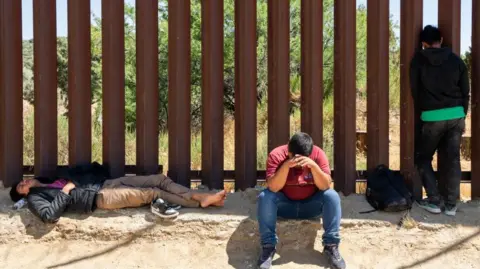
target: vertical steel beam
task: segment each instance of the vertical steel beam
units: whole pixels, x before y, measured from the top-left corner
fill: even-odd
[[[347,195],[355,192],[356,172],[356,5],[355,1],[345,0],[335,0],[334,5],[334,20],[335,24],[334,35],[335,42],[334,51],[334,109],[335,113],[334,120],[334,152],[335,188]]]
[[[190,179],[189,175],[191,168],[191,155],[190,151],[191,135],[190,119],[191,105],[191,53],[190,14],[190,0],[168,0],[168,7],[169,20],[168,27],[169,28],[168,55],[169,59],[168,64],[169,87],[168,94],[168,120],[169,144],[169,165],[168,174],[176,182],[185,186],[190,187]]]
[[[224,135],[223,130],[224,126],[223,113],[223,69],[224,61],[223,57],[224,49],[223,28],[224,22],[223,7],[224,9],[223,0],[203,0],[202,3],[202,184],[203,184],[215,189],[223,189],[224,147]]]
[[[323,0],[302,0],[301,5],[301,125],[302,131],[310,134],[316,145],[323,146]]]
[[[421,43],[419,39],[419,35],[422,29],[423,15],[423,0],[402,0],[401,5],[401,57],[400,67],[401,75],[401,98],[400,119],[401,123],[400,130],[400,149],[401,161],[400,168],[416,198],[421,198],[422,192],[422,186],[415,169],[415,136],[416,131],[415,126],[418,121],[418,114],[415,110],[411,92],[409,70],[410,72],[410,63],[417,49],[421,49]]]
[[[438,25],[443,37],[443,43],[448,47],[452,48],[452,51],[458,55],[460,54],[460,45],[461,41],[460,37],[461,33],[461,0],[438,0]]]
[[[472,199],[480,199],[480,2],[477,0],[473,0],[472,15],[473,20],[472,25],[473,30],[472,37],[472,56],[471,54],[472,66],[471,74],[472,82],[472,98],[471,102],[472,104],[471,137],[471,151],[472,155],[471,164],[471,179]]]
[[[369,0],[367,8],[367,101],[367,145],[368,149],[367,156],[367,164],[368,170],[372,170],[378,165],[382,164],[389,165],[389,39],[390,35],[389,12],[389,1],[379,0]]]
[[[290,91],[289,52],[290,46],[289,39],[290,27],[289,20],[290,16],[289,11],[289,0],[268,0],[268,150],[270,151],[276,147],[287,143],[289,139],[290,129],[289,105]]]
[[[103,129],[103,161],[110,172],[110,176],[114,178],[124,176],[125,158],[125,57],[124,28],[124,2],[120,0],[102,0],[102,72],[103,94],[103,117],[102,121]]]
[[[90,0],[70,0],[68,4],[68,97],[69,101],[68,106],[69,132],[69,165],[76,165],[86,164],[91,162],[92,135],[91,132],[91,100],[92,96],[91,89],[91,52],[90,29]]]
[[[257,177],[257,147],[256,143],[257,137],[257,76],[256,31],[256,23],[257,15],[256,0],[235,0],[235,189],[240,190],[255,186]]]
[[[57,62],[56,39],[56,0],[42,0],[33,2],[34,54],[34,93],[35,103],[34,109],[35,155],[35,176],[54,176],[57,166],[57,94]]]
[[[8,187],[22,179],[23,149],[23,121],[22,117],[23,109],[22,90],[23,84],[22,65],[22,22],[21,1],[15,0],[4,0],[0,2],[0,178],[3,182],[4,187]]]
[[[443,44],[451,48],[454,53],[460,56],[460,44],[461,22],[461,0],[438,0],[438,25],[443,37]],[[445,196],[446,194],[446,185],[447,179],[442,175],[446,175],[446,171],[442,171],[446,168],[445,162],[449,162],[445,158],[445,154],[442,148],[440,148],[437,156],[438,162],[438,182],[440,193]]]
[[[159,160],[159,144],[158,140],[159,130],[159,76],[158,72],[159,68],[158,29],[158,0],[136,0],[136,19],[137,23],[136,32],[136,68],[137,91],[136,99],[137,103],[136,108],[136,135],[136,149],[137,153],[136,157],[137,169],[137,174],[154,174],[158,172]]]

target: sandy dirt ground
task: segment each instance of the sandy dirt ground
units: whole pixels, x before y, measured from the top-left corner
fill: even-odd
[[[139,240],[125,244],[121,242],[95,242],[62,240],[48,243],[12,244],[0,246],[0,268],[170,268],[174,269],[189,268],[203,268],[207,269],[220,268],[254,268],[258,250],[256,240],[239,240],[239,242],[223,241],[179,241],[173,240],[154,242],[150,240]],[[456,240],[469,235],[466,231],[449,230],[430,232],[420,230],[406,231],[398,231],[394,229],[363,227],[359,229],[350,229],[343,232],[344,240],[341,250],[347,262],[347,268],[381,268],[457,268],[461,269],[480,268],[480,241],[477,239],[452,248],[447,254],[444,249]],[[315,241],[313,247],[302,248],[302,242],[297,242],[298,246],[281,247],[274,263],[274,268],[329,268],[321,253],[320,236]],[[415,263],[436,254],[440,256],[417,266],[409,267]]]
[[[153,268],[178,269],[197,268],[201,269],[228,268],[242,269],[255,268],[259,247],[255,205],[257,190],[250,190],[246,192],[230,194],[224,209],[182,209],[179,218],[174,222],[165,222],[157,219],[145,208],[106,211],[98,210],[91,216],[67,214],[55,225],[44,225],[27,210],[12,211],[7,190],[0,190],[0,268]],[[480,202],[462,203],[456,218],[428,214],[415,206],[406,219],[402,213],[391,214],[380,212],[365,214],[358,213],[370,209],[363,196],[352,195],[342,198],[343,219],[341,226],[342,243],[341,250],[349,268],[370,269],[431,268],[480,269]],[[288,221],[283,220],[277,225],[280,242],[274,268],[285,269],[308,268],[330,268],[322,255],[321,236],[323,232],[320,220]]]

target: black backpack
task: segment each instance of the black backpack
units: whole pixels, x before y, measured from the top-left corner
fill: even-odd
[[[372,174],[368,176],[367,183],[366,198],[369,203],[375,210],[361,213],[367,213],[379,210],[390,212],[397,212],[410,209],[412,205],[412,196],[407,188],[403,177],[400,172],[394,172],[384,165],[378,165],[375,169]]]

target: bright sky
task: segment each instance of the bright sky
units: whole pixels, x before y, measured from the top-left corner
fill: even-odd
[[[461,17],[461,50],[463,54],[469,47],[471,43],[472,23],[472,0],[462,0]],[[31,39],[33,36],[33,21],[32,0],[22,0],[23,39]],[[67,0],[57,0],[57,36],[67,36]],[[437,25],[438,21],[438,0],[424,0],[424,25],[430,24]],[[390,11],[393,16],[393,19],[400,23],[400,0],[390,0]],[[101,13],[101,0],[91,0],[91,7],[92,13],[99,17]],[[365,5],[367,0],[357,0],[358,5],[362,4]],[[126,0],[124,1],[133,5],[135,4],[135,0]]]

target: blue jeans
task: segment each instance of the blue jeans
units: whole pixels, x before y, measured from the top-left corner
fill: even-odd
[[[276,228],[277,216],[287,219],[310,219],[322,216],[324,232],[322,239],[324,245],[339,244],[340,240],[339,232],[341,216],[341,209],[340,198],[336,191],[331,189],[324,191],[319,191],[311,197],[305,200],[295,201],[289,199],[281,192],[276,193],[266,189],[258,195],[257,214],[262,245],[277,245],[278,239],[276,232]]]

